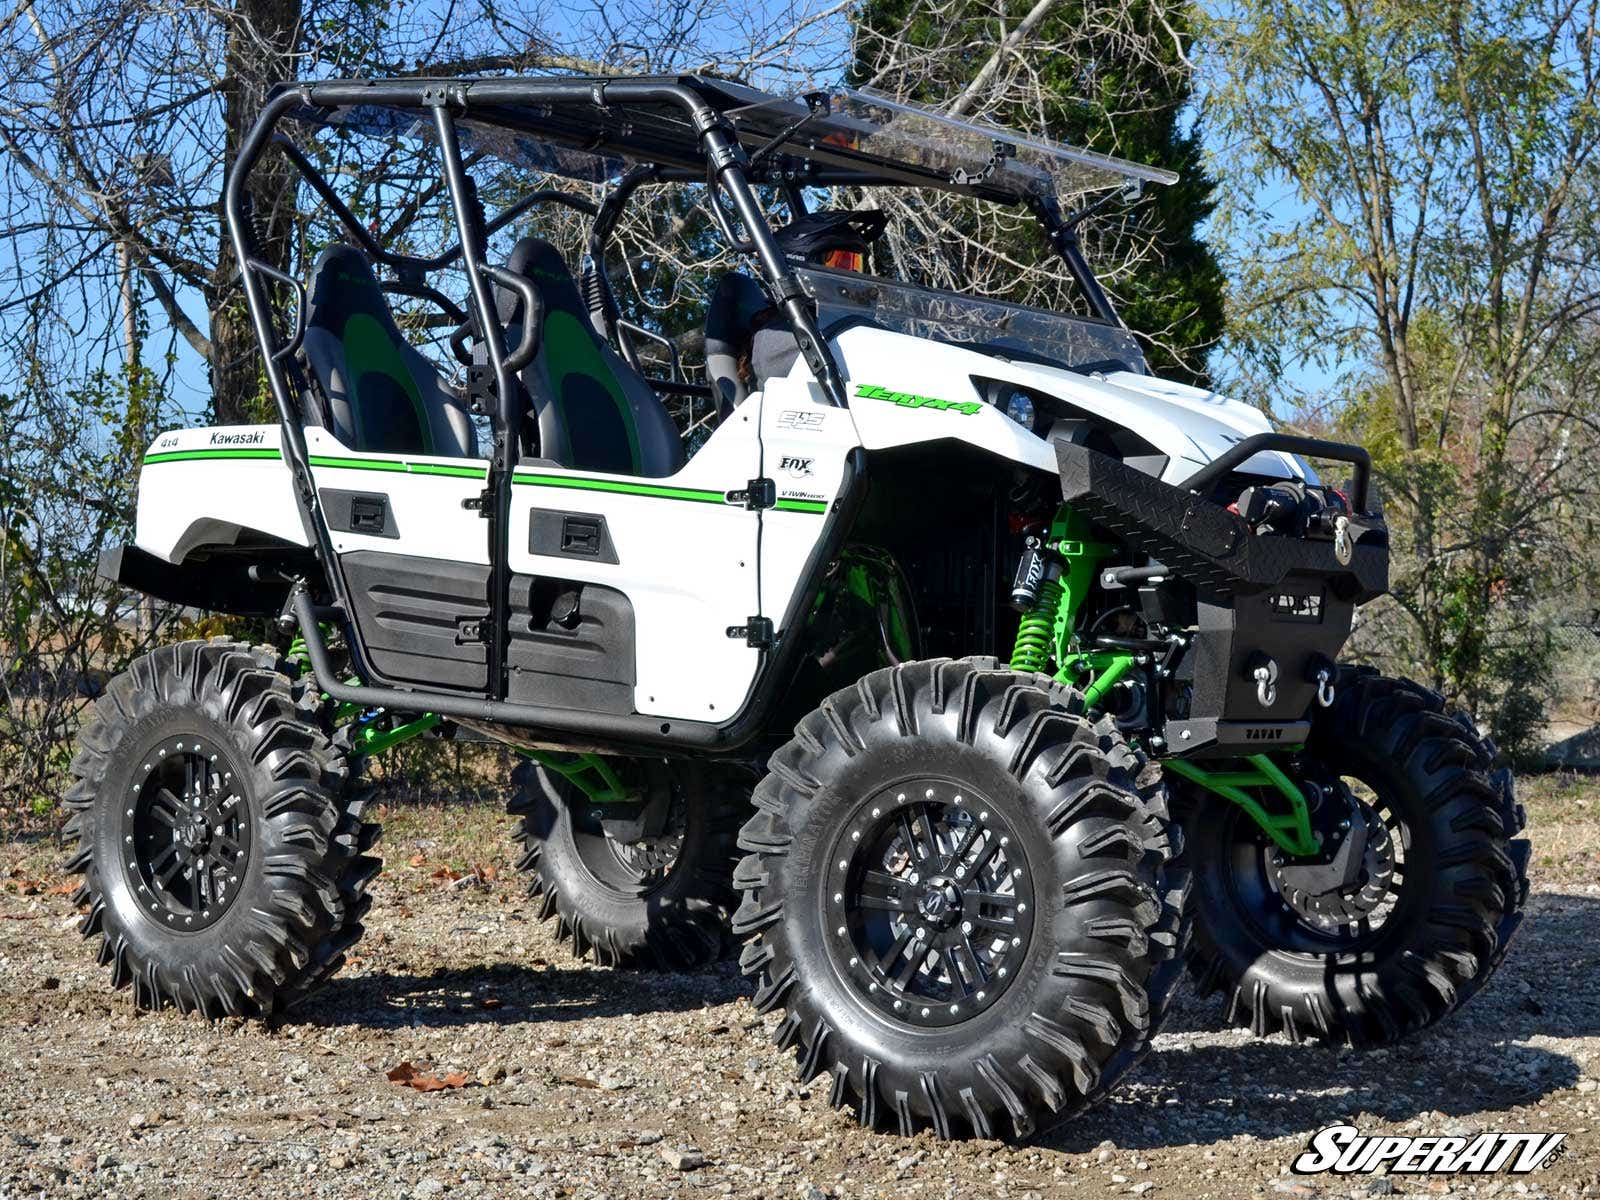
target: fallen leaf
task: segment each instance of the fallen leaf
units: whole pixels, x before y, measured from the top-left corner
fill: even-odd
[[[487,882],[492,882],[496,880],[498,875],[497,869],[494,865],[484,866],[481,865],[476,868],[478,876],[483,880]]]
[[[409,865],[413,867],[419,867],[423,865],[425,861],[425,856],[419,853],[413,855],[409,861]]]
[[[434,880],[453,883],[462,879],[462,875],[447,866],[442,866],[430,874],[429,878]]]
[[[469,1076],[461,1072],[450,1073],[441,1078],[421,1071],[408,1061],[403,1062],[385,1074],[388,1080],[400,1085],[410,1087],[420,1092],[466,1088],[471,1082]]]
[[[557,1076],[556,1082],[576,1087],[590,1089],[597,1089],[602,1086],[595,1080],[587,1077],[567,1076]]]
[[[75,881],[67,881],[49,889],[47,894],[53,896],[67,896],[76,892],[78,885]]]

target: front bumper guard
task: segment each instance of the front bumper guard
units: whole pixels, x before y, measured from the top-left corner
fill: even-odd
[[[1358,448],[1277,434],[1263,434],[1245,440],[1179,487],[1165,483],[1108,456],[1062,440],[1055,443],[1064,500],[1130,548],[1161,562],[1168,575],[1195,588],[1197,634],[1183,674],[1192,670],[1186,717],[1167,720],[1163,733],[1170,752],[1190,757],[1253,753],[1303,742],[1311,729],[1307,717],[1320,692],[1326,701],[1329,672],[1351,629],[1355,607],[1388,591],[1388,537],[1381,517],[1366,513],[1368,460]],[[1231,469],[1263,450],[1281,450],[1349,461],[1356,467],[1355,509],[1345,526],[1346,541],[1254,533],[1242,518],[1209,496]],[[1265,661],[1274,664],[1273,687],[1263,688],[1258,672]]]

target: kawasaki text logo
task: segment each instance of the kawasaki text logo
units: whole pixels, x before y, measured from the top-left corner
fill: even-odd
[[[257,430],[246,433],[211,433],[208,444],[214,446],[241,446],[260,445],[265,441],[263,431]]]
[[[1306,1149],[1293,1161],[1292,1170],[1299,1175],[1332,1171],[1336,1174],[1371,1173],[1384,1169],[1390,1174],[1490,1174],[1494,1173],[1525,1174],[1554,1161],[1561,1152],[1565,1133],[1482,1133],[1475,1136],[1375,1136],[1362,1134],[1352,1125],[1332,1125],[1313,1135]]]
[[[893,390],[873,385],[857,385],[855,394],[860,397],[891,402],[901,407],[918,408],[955,412],[964,415],[974,415],[982,409],[983,405],[977,401],[958,402]]]

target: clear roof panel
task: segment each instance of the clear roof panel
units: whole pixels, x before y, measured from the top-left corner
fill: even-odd
[[[621,157],[579,149],[469,115],[460,115],[454,120],[463,156],[489,156],[516,167],[588,183],[603,183],[615,179],[627,165]],[[410,110],[381,105],[361,105],[304,115],[317,125],[343,129],[366,136],[413,140],[430,145],[436,143],[436,130],[432,118]]]
[[[820,172],[861,173],[867,186],[876,181],[899,181],[1012,201],[1054,194],[1064,198],[1136,183],[1171,183],[1178,177],[1173,172],[1013,132],[977,120],[952,118],[935,110],[870,91],[841,87],[826,93],[827,111],[802,122],[809,110],[805,96],[775,97],[729,81],[689,76],[662,81],[692,88],[726,114],[750,149],[776,139],[784,155],[811,161]],[[465,80],[470,106],[456,121],[464,149],[490,154],[514,165],[592,183],[612,178],[628,162],[652,162],[692,169],[702,164],[698,135],[682,110],[661,100],[594,107],[570,78]],[[293,115],[305,121],[390,137],[433,139],[432,121],[417,106],[359,103],[297,110]],[[474,87],[484,100],[470,103]]]
[[[828,114],[808,121],[793,138],[818,155],[835,151],[868,160],[885,161],[941,175],[958,187],[975,181],[1009,190],[1067,196],[1123,186],[1131,182],[1169,184],[1179,177],[1173,172],[1050,141],[1027,137],[981,121],[948,117],[935,110],[868,90],[839,88],[827,94]],[[771,99],[730,111],[727,115],[740,127],[769,127],[773,135],[806,113],[806,100],[798,96],[785,99]]]

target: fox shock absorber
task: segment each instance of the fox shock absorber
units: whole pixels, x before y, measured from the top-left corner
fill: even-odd
[[[1011,658],[1011,666],[1019,671],[1042,672],[1048,670],[1054,650],[1054,628],[1063,593],[1061,582],[1062,565],[1058,556],[1047,551],[1040,538],[1029,536],[1020,559],[1010,595],[1011,606],[1022,614]]]

